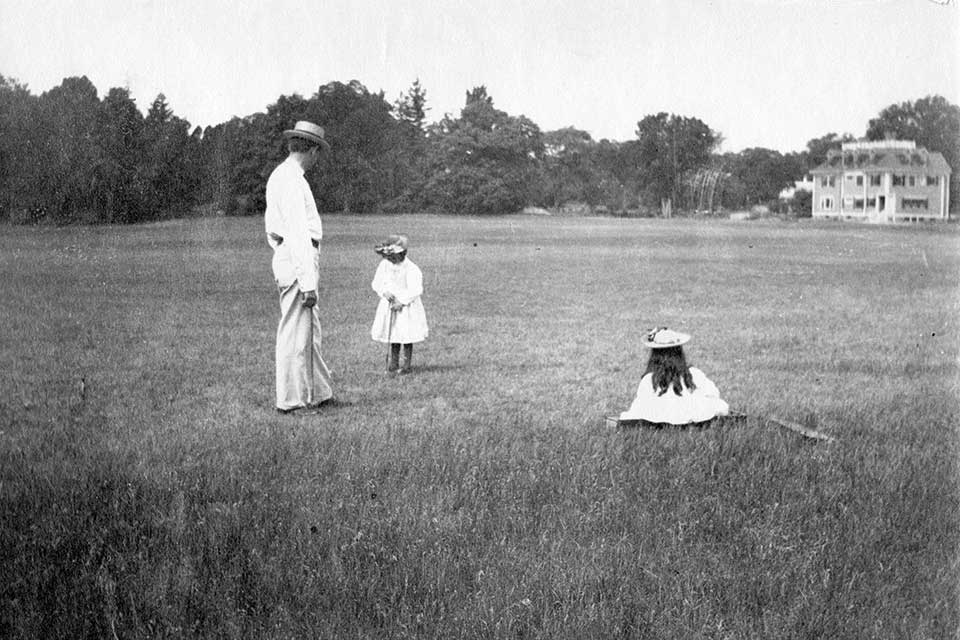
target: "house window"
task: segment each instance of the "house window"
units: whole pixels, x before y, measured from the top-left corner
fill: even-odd
[[[834,208],[834,203],[832,197],[825,197],[821,199],[821,210],[830,210]]]
[[[916,186],[916,177],[912,175],[911,175],[907,177],[907,185],[911,187]]]
[[[862,198],[854,198],[853,203],[853,208],[856,210],[862,210],[864,207],[864,199]]]
[[[919,210],[928,210],[928,202],[927,198],[902,198],[902,208],[904,211]]]
[[[859,186],[863,186],[864,182],[864,178],[862,175],[858,175],[857,177],[856,175],[856,185]]]
[[[852,210],[854,206],[854,200],[852,196],[848,196],[843,198],[842,203],[842,210]]]
[[[826,187],[828,184],[828,180],[827,176],[822,176],[821,179],[821,185],[822,187]]]
[[[870,186],[882,186],[882,174],[874,174],[870,176]]]
[[[830,188],[831,187],[835,187],[835,176],[830,176],[828,179]]]
[[[892,186],[905,186],[905,175],[898,175],[894,174],[892,177]]]
[[[876,206],[876,198],[874,197],[868,197],[866,200],[866,204],[867,208],[875,208]]]
[[[928,175],[926,178],[926,186],[937,186],[939,183],[939,176],[935,176]]]

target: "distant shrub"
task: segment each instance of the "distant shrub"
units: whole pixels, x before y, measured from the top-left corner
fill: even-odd
[[[34,205],[30,206],[20,206],[9,209],[9,223],[16,225],[27,225],[40,224],[48,219],[48,212],[46,207],[42,205]]]
[[[797,189],[790,204],[791,212],[797,217],[812,217],[812,192],[804,189]]]
[[[259,202],[263,199],[253,195],[236,195],[224,199],[221,203],[219,209],[223,211],[225,215],[238,217],[255,215],[264,211],[265,203]]]

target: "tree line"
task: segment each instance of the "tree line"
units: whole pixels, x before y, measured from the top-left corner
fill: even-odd
[[[285,154],[282,132],[301,118],[323,124],[333,145],[319,170],[308,175],[321,211],[357,213],[431,211],[467,214],[509,213],[531,206],[550,208],[574,207],[632,215],[670,215],[672,211],[724,211],[759,205],[777,206],[779,192],[825,160],[827,151],[855,136],[831,133],[809,141],[804,151],[783,154],[772,149],[752,148],[736,153],[717,153],[723,136],[698,118],[665,113],[647,115],[637,122],[636,137],[629,141],[594,140],[587,132],[572,127],[546,132],[528,118],[499,110],[483,85],[467,91],[461,112],[427,123],[427,93],[417,80],[392,103],[356,81],[323,84],[312,96],[284,95],[261,112],[202,129],[175,115],[163,94],[158,95],[143,115],[126,88],[111,88],[102,99],[88,77],[72,77],[37,97],[25,86],[0,74],[0,219],[21,223],[131,223],[205,212],[245,215],[263,212],[265,179]],[[960,158],[960,109],[938,95],[888,107],[869,122],[864,138],[875,141],[891,135],[942,153],[956,172]],[[809,196],[801,192],[792,209],[809,214]],[[960,203],[955,176],[951,181],[952,203]]]

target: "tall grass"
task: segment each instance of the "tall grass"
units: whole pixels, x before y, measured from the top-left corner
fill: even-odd
[[[136,227],[29,231],[9,228],[0,240],[2,308],[0,441],[0,635],[5,637],[442,638],[943,638],[955,636],[960,618],[957,282],[960,243],[955,230],[781,223],[736,224],[649,220],[423,218],[328,217],[323,282],[325,349],[343,403],[316,417],[279,417],[272,409],[272,345],[276,308],[260,226],[252,220],[200,220]],[[681,327],[694,334],[687,353],[751,419],[742,424],[704,430],[610,432],[601,418],[628,405],[644,362],[638,338],[653,323]],[[412,258],[424,269],[431,336],[415,353],[416,375],[391,379],[381,375],[382,354],[366,333],[376,303],[368,284],[376,263],[372,241],[395,229],[409,233]],[[812,444],[760,418],[771,413],[801,421],[839,437],[838,444]]]

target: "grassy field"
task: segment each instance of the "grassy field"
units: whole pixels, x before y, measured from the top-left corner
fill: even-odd
[[[951,638],[960,626],[960,371],[960,234],[955,227],[874,227],[811,222],[587,219],[327,216],[321,291],[325,358],[333,370],[340,404],[315,417],[279,416],[273,409],[273,341],[278,310],[260,218],[175,221],[147,226],[0,229],[0,637],[16,638]],[[646,360],[639,338],[653,324],[693,333],[687,356],[713,379],[732,406],[753,416],[778,415],[830,433],[840,442],[816,445],[760,419],[704,431],[610,431],[602,417],[628,407]],[[424,271],[430,338],[415,350],[415,375],[390,379],[383,374],[384,350],[368,338],[376,300],[368,285],[378,262],[373,243],[394,230],[410,236],[410,256]]]

